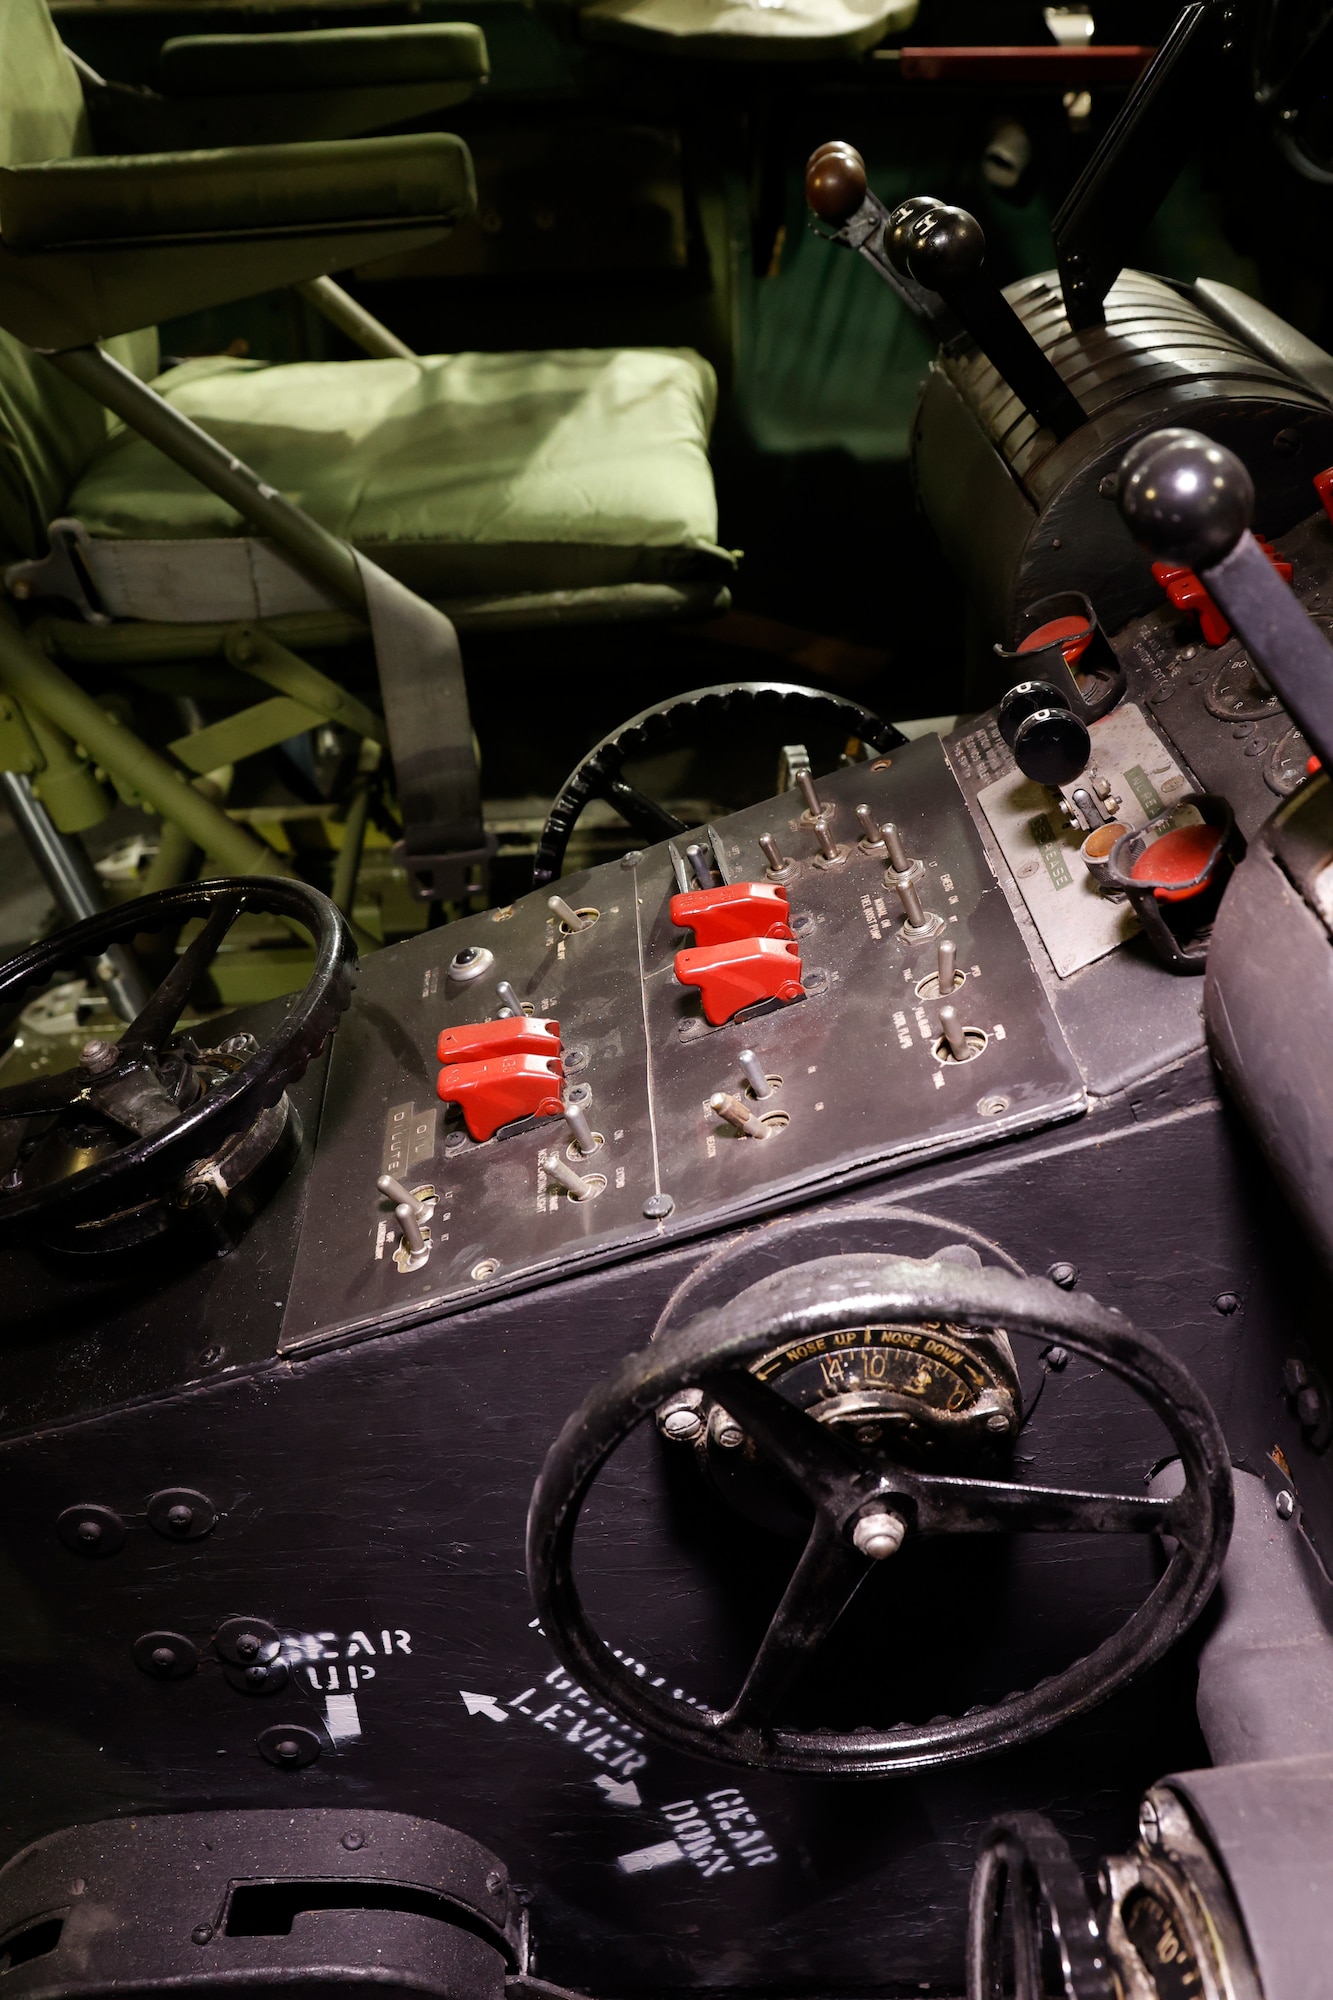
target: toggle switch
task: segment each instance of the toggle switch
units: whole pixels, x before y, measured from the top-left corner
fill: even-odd
[[[524,1013],[523,1005],[516,991],[510,982],[503,980],[497,983],[497,992],[501,1005],[502,1017],[506,1013],[522,1018]]]
[[[875,819],[873,813],[867,804],[862,803],[855,806],[855,815],[862,830],[862,838],[860,844],[863,851],[877,855],[885,853],[885,843],[882,829]]]
[[[428,1248],[428,1242],[421,1228],[418,1213],[419,1205],[410,1199],[396,1205],[395,1214],[410,1255],[414,1257],[423,1257]]]
[[[670,906],[671,921],[679,928],[693,930],[697,946],[706,947],[742,939],[763,937],[791,939],[787,891],[776,884],[742,882],[672,896]]]
[[[586,1157],[597,1151],[602,1142],[592,1127],[583,1108],[566,1100],[563,1106],[563,1114],[574,1143],[580,1154]]]
[[[561,1040],[559,1022],[518,1014],[445,1029],[439,1034],[436,1053],[441,1064],[472,1063],[510,1055],[560,1056]]]
[[[758,836],[758,843],[765,861],[769,877],[776,881],[789,881],[797,873],[798,865],[793,859],[783,856],[779,847],[771,834],[763,833]]]
[[[675,954],[675,975],[679,983],[699,989],[705,1016],[714,1027],[724,1024],[742,1010],[765,1000],[788,1003],[804,997],[799,948],[794,941],[752,936],[711,947],[688,949]]]
[[[693,843],[686,847],[686,858],[697,882],[701,890],[708,891],[713,887],[713,872],[707,851],[701,844]]]
[[[757,1099],[762,1100],[772,1095],[774,1086],[767,1074],[760,1059],[752,1049],[746,1048],[738,1051],[737,1061],[752,1094]]]
[[[543,1164],[548,1178],[563,1187],[577,1201],[586,1200],[596,1195],[606,1183],[600,1176],[592,1178],[582,1176],[556,1153],[544,1155]]]
[[[561,1085],[563,1065],[557,1057],[516,1053],[478,1062],[458,1063],[442,1070],[436,1087],[440,1100],[459,1104],[470,1136],[479,1142],[491,1138],[500,1127],[530,1116],[562,1116]]]
[[[758,1115],[751,1112],[733,1096],[724,1092],[717,1092],[709,1100],[710,1108],[743,1135],[763,1139],[769,1136],[769,1129]]]
[[[595,914],[585,915],[576,910],[562,897],[556,893],[547,898],[548,907],[569,933],[578,934],[592,927],[597,920]]]

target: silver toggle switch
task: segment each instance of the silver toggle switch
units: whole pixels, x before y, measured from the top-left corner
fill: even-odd
[[[410,1252],[414,1257],[423,1255],[429,1246],[418,1219],[418,1205],[410,1199],[399,1203],[395,1210],[395,1215]]]
[[[502,979],[498,984],[496,989],[501,1005],[501,1016],[521,1017],[524,1011],[523,1005],[511,983]]]
[[[907,874],[918,875],[921,871],[920,865],[908,856],[898,829],[892,822],[885,822],[879,829],[881,839],[887,851],[889,867],[896,874]]]
[[[562,897],[554,893],[548,899],[548,907],[569,932],[577,934],[591,927],[596,919],[581,915]]]
[[[816,822],[825,816],[826,809],[819,797],[810,770],[806,768],[795,772],[795,781],[802,794],[811,820]]]
[[[951,1054],[955,1060],[966,1061],[973,1052],[956,1008],[950,1005],[941,1007],[939,1017],[941,1030]]]
[[[846,851],[834,840],[825,815],[819,814],[813,820],[813,829],[819,850],[821,860],[828,864],[835,864],[846,860]]]
[[[715,886],[712,868],[707,850],[700,843],[692,843],[686,847],[686,857],[700,889],[711,889]]]
[[[865,849],[878,853],[885,852],[885,842],[882,829],[876,821],[870,807],[866,804],[862,803],[855,806],[855,815],[862,830],[862,845]]]
[[[772,879],[786,881],[796,872],[796,863],[791,859],[783,856],[777,843],[771,834],[763,833],[758,836],[758,843],[767,865],[767,872]]]
[[[757,1054],[749,1048],[738,1051],[738,1063],[753,1095],[757,1099],[764,1099],[772,1094],[773,1087]]]
[[[751,1112],[733,1096],[724,1092],[717,1092],[710,1098],[709,1103],[713,1112],[730,1124],[740,1133],[755,1138],[768,1138],[769,1130],[761,1118]]]
[[[425,1214],[427,1205],[416,1197],[395,1177],[386,1173],[381,1175],[376,1182],[379,1191],[393,1202],[397,1212],[405,1207],[409,1209],[415,1220],[419,1221]]]
[[[543,1162],[548,1178],[562,1186],[577,1200],[585,1199],[595,1193],[599,1184],[581,1175],[567,1162],[557,1154],[551,1153],[545,1156]]]
[[[941,938],[937,951],[937,983],[939,996],[943,998],[952,993],[957,982],[956,963],[956,945],[951,939]]]
[[[586,1157],[597,1151],[601,1142],[593,1130],[583,1108],[566,1101],[563,1105],[563,1116],[579,1152]]]

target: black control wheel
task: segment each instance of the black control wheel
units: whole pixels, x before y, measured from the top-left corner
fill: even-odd
[[[967,1942],[967,2000],[1002,2000],[1003,1928],[1007,1910],[1012,1932],[1013,1992],[1016,2000],[1043,2000],[1048,1991],[1043,1971],[1044,1941],[1048,1931],[1057,1950],[1064,2000],[1118,2000],[1119,1991],[1083,1880],[1064,1837],[1049,1819],[1036,1812],[1015,1812],[993,1820],[983,1834],[970,1893]]]
[[[226,1183],[225,1171],[207,1177],[207,1166],[276,1106],[329,1038],[350,999],[358,959],[351,933],[331,900],[305,884],[276,877],[236,877],[180,885],[108,910],[37,943],[0,966],[0,1004],[41,988],[57,971],[95,960],[112,945],[203,918],[203,928],[178,958],[117,1042],[89,1041],[78,1067],[0,1088],[0,1139],[6,1166],[0,1178],[0,1233],[76,1231],[165,1195],[185,1205]],[[200,1049],[190,1036],[176,1033],[178,1019],[237,919],[245,912],[272,915],[299,925],[315,944],[311,978],[266,1041],[231,1036],[217,1049]]]
[[[1094,1705],[1163,1654],[1197,1618],[1217,1580],[1233,1522],[1231,1467],[1218,1421],[1191,1376],[1162,1346],[1092,1300],[1009,1272],[863,1255],[819,1259],[763,1281],[625,1360],[570,1418],[549,1453],[530,1502],[527,1545],[528,1576],[541,1626],[559,1656],[585,1689],[647,1733],[681,1750],[734,1764],[806,1774],[860,1776],[936,1766],[1023,1744]],[[814,1511],[806,1546],[736,1697],[725,1710],[697,1704],[630,1670],[590,1626],[574,1579],[573,1554],[579,1512],[599,1472],[625,1437],[686,1387],[703,1389],[741,1428],[756,1454],[776,1465]],[[886,1728],[814,1729],[783,1726],[783,1702],[870,1572],[907,1538],[1016,1532],[1157,1533],[1175,1540],[1159,1582],[1124,1624],[1091,1653],[1036,1686],[960,1716]],[[864,1326],[937,1329],[947,1326],[999,1329],[1062,1345],[1127,1383],[1155,1410],[1180,1453],[1185,1482],[1179,1498],[1041,1488],[1006,1479],[933,1474],[891,1463],[809,1416],[751,1372],[749,1364],[787,1344]]]
[[[536,888],[559,878],[571,832],[589,800],[595,796],[612,804],[640,840],[652,844],[687,830],[684,823],[622,777],[623,765],[631,759],[657,754],[707,730],[731,726],[741,717],[747,729],[770,714],[792,733],[833,725],[879,752],[903,743],[901,733],[863,706],[841,696],[795,684],[772,682],[739,682],[721,684],[675,696],[637,714],[601,740],[574,768],[553,804],[538,846],[532,879]]]

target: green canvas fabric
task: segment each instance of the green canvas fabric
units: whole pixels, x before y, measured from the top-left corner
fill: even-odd
[[[168,400],[324,525],[380,558],[415,587],[436,596],[581,587],[632,581],[670,581],[728,571],[733,560],[716,546],[716,505],[706,448],[717,395],[712,369],[692,351],[646,349],[448,356],[275,366],[214,358],[173,369],[156,384]],[[118,429],[76,485],[64,509],[99,539],[193,540],[250,533],[241,517],[130,431]]]
[[[77,476],[107,438],[112,419],[97,405],[9,335],[0,332],[0,557],[7,561],[42,554],[46,545],[46,528]],[[0,166],[16,166],[86,154],[91,144],[79,79],[56,33],[43,0],[0,0]],[[158,371],[158,343],[153,330],[109,342],[110,351],[147,380]]]
[[[158,65],[161,86],[167,93],[187,97],[417,85],[445,81],[481,81],[489,71],[483,30],[471,23],[418,23],[306,31],[176,37],[163,44]]]

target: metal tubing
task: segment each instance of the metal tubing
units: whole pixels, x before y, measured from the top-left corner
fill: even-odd
[[[308,575],[360,615],[366,612],[365,593],[354,550],[270,486],[186,416],[100,347],[81,347],[47,355],[49,362],[267,535]]]
[[[86,749],[91,759],[140,795],[154,813],[186,830],[194,841],[229,874],[290,873],[286,863],[265,844],[253,838],[191,785],[187,775],[140,741],[56,665],[32,648],[9,616],[0,613],[0,679],[24,706],[40,711]]]
[[[84,849],[77,841],[58,832],[25,775],[0,771],[0,785],[13,818],[59,909],[71,924],[100,913],[106,906],[99,881]],[[140,966],[125,946],[111,945],[93,970],[115,1012],[127,1021],[133,1020],[147,1003],[152,990]]]
[[[403,359],[419,363],[420,359],[412,349],[332,279],[324,275],[299,284],[295,288],[320,314],[341,331],[369,357]]]
[[[363,782],[354,790],[343,825],[342,842],[335,865],[331,892],[333,902],[345,917],[351,917],[366,832],[370,801],[370,790],[368,782]]]
[[[1248,532],[1243,533],[1230,553],[1200,574],[1202,580],[1327,769],[1333,764],[1333,648]]]

